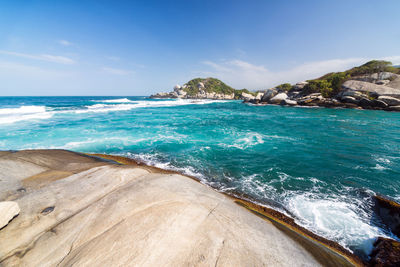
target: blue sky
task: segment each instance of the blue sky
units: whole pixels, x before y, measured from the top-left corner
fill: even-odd
[[[195,77],[216,77],[236,88],[265,89],[283,82],[294,82],[317,77],[327,72],[343,70],[371,59],[387,59],[400,64],[400,0],[370,1],[366,0],[328,1],[261,1],[209,0],[171,1],[7,1],[0,2],[0,95],[147,95],[159,91],[168,91],[176,84],[181,84]]]

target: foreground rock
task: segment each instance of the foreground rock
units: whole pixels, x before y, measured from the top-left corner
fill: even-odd
[[[397,203],[391,200],[385,198],[381,196],[374,196],[375,206],[375,212],[380,218],[385,225],[391,230],[393,234],[397,235],[400,239],[400,204]]]
[[[182,266],[317,266],[322,264],[326,266],[343,266],[351,264],[341,256],[317,242],[312,241],[293,231],[252,213],[237,204],[229,197],[219,193],[187,177],[169,172],[162,173],[146,166],[120,165],[103,160],[63,150],[41,150],[0,153],[0,170],[8,170],[9,178],[0,180],[0,188],[5,192],[0,200],[12,199],[20,205],[21,213],[0,231],[0,266]]]
[[[371,257],[370,266],[380,266],[395,267],[400,266],[400,242],[393,240],[385,238],[379,237],[374,244],[374,248],[370,256]]]
[[[19,214],[20,210],[18,204],[18,203],[11,201],[4,201],[0,202],[0,229],[6,226],[13,218]]]

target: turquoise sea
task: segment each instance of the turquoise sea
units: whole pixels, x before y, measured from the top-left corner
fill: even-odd
[[[149,164],[195,176],[203,182],[219,190],[249,197],[262,204],[273,207],[294,218],[297,222],[318,234],[335,241],[362,256],[368,254],[376,236],[391,236],[390,232],[382,226],[371,210],[373,194],[381,194],[400,201],[400,114],[381,111],[246,105],[238,101],[184,100],[152,100],[145,97],[1,97],[0,102],[0,150],[11,150],[45,148],[62,148],[75,151],[103,153],[127,156]]]

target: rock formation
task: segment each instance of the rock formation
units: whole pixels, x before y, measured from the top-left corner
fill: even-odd
[[[18,205],[19,204],[13,201],[3,201],[1,202],[0,203],[0,229],[6,226],[13,218],[19,214],[20,210]]]
[[[182,175],[145,166],[119,164],[113,161],[62,150],[35,150],[37,151],[0,152],[0,170],[8,170],[7,175],[1,171],[0,187],[3,193],[0,200],[12,200],[18,203],[22,212],[0,231],[0,266],[9,266],[180,266],[184,265],[195,266],[350,266],[350,262],[336,252],[289,229],[265,219],[236,204],[233,199]]]

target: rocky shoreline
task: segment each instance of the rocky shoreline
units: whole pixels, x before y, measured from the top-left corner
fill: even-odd
[[[127,158],[105,155],[88,155],[62,150],[30,150],[14,152],[6,151],[0,152],[0,163],[1,175],[0,201],[15,202],[20,210],[0,231],[0,263],[5,266],[24,265],[32,266],[43,265],[124,265],[128,264],[145,265],[159,264],[172,266],[181,264],[235,266],[286,265],[360,266],[364,264],[355,256],[335,243],[313,236],[297,226],[290,218],[248,201],[219,193],[195,181],[179,174],[144,165]]]
[[[301,82],[294,85],[290,91],[278,88],[273,88],[266,90],[262,96],[251,96],[247,95],[243,96],[244,102],[261,105],[268,104],[274,104],[292,106],[321,107],[334,108],[372,109],[375,110],[400,111],[400,88],[390,87],[393,85],[397,85],[400,80],[400,75],[389,73],[385,73],[379,76],[384,78],[372,80],[367,77],[359,77],[359,80],[348,80],[342,84],[342,90],[334,97],[324,97],[322,93],[313,93],[309,94],[303,90],[307,86],[308,82]],[[389,76],[394,81],[386,80],[381,80]],[[378,76],[372,74],[370,77]]]

